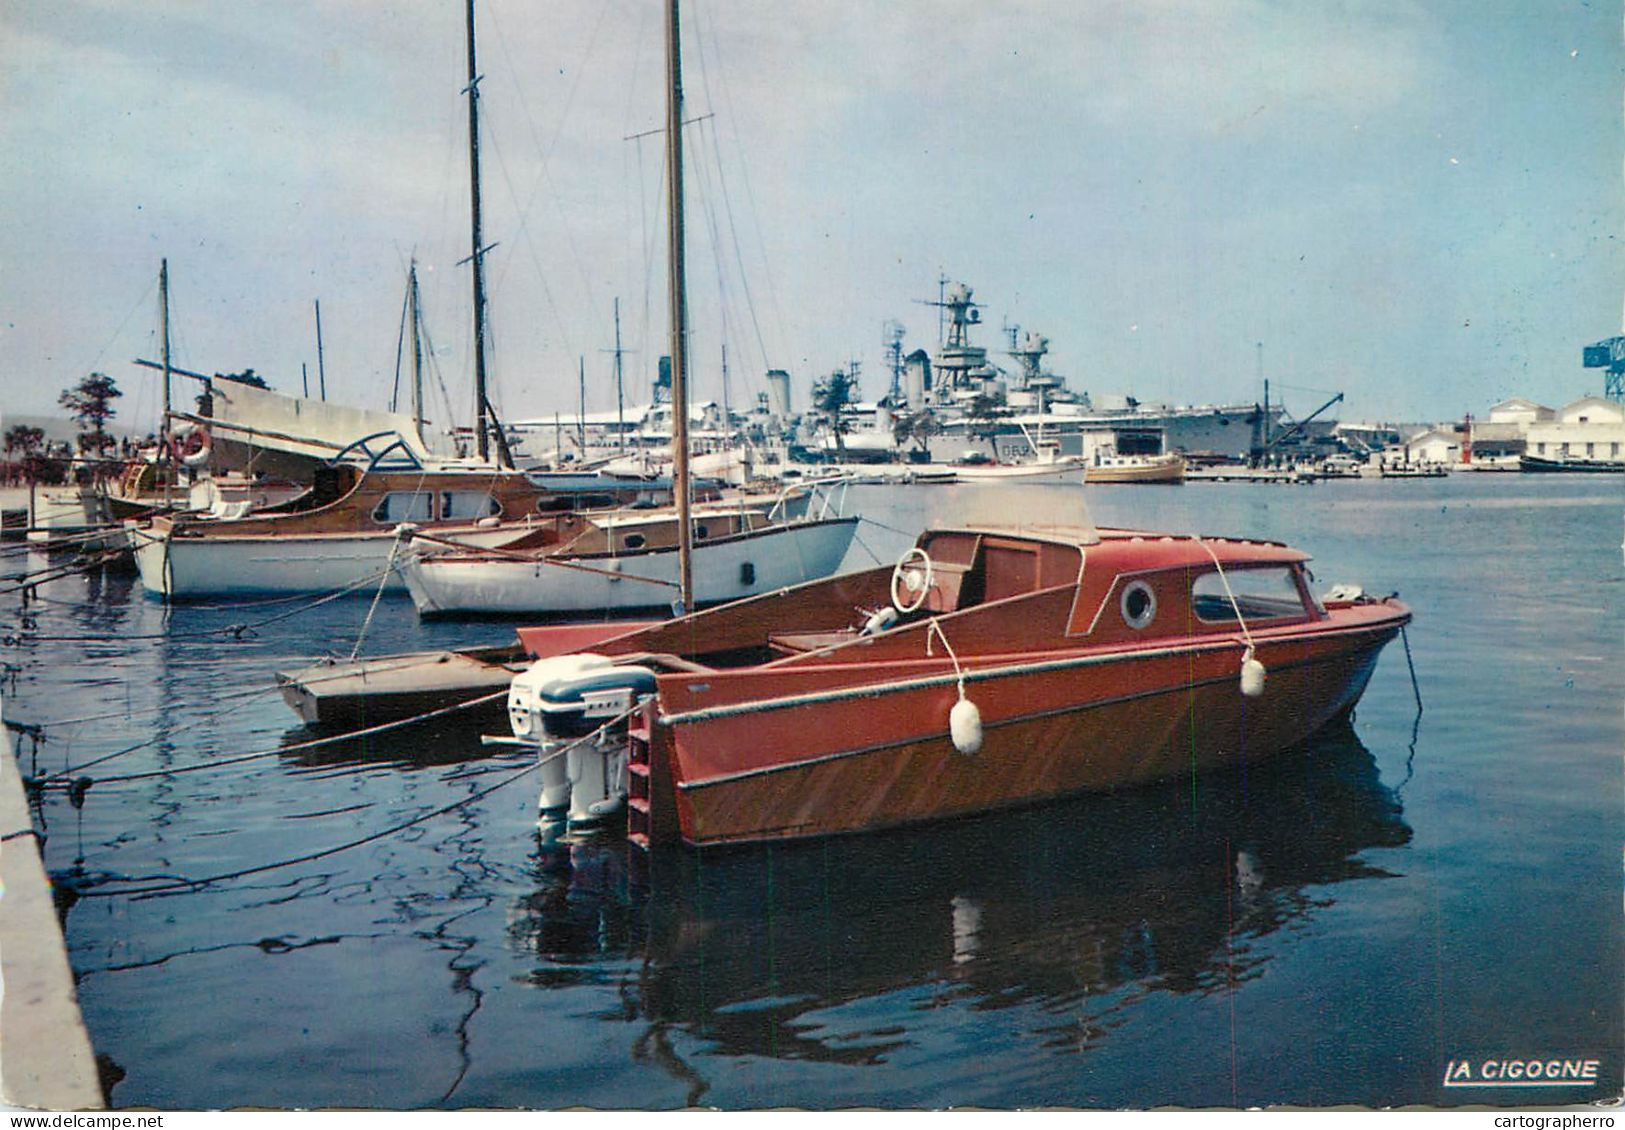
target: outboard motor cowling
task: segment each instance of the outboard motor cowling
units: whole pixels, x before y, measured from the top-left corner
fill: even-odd
[[[642,666],[617,666],[610,657],[584,652],[541,659],[513,679],[508,698],[510,725],[515,738],[538,745],[542,759],[540,809],[547,810],[569,807],[572,823],[600,818],[620,809],[626,793],[625,742],[616,735],[602,734],[595,740],[574,745],[560,756],[557,749],[589,735],[606,722],[629,712],[639,697],[655,693],[655,672]]]

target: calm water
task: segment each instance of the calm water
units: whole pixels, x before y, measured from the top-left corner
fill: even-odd
[[[19,667],[7,718],[49,724],[35,771],[95,779],[77,808],[64,790],[45,794],[46,860],[65,892],[65,928],[87,1023],[119,1106],[443,1107],[1088,1106],[1545,1102],[1617,1096],[1621,1077],[1622,646],[1622,480],[1460,475],[1447,481],[1096,488],[1091,501],[1099,522],[1284,539],[1314,554],[1321,588],[1343,580],[1402,595],[1417,613],[1409,636],[1425,711],[1419,716],[1402,644],[1386,650],[1354,721],[1261,768],[913,831],[808,845],[635,859],[619,841],[545,841],[534,826],[534,775],[498,788],[526,759],[479,743],[478,728],[388,735],[333,749],[285,750],[309,736],[267,685],[274,668],[353,648],[369,602],[353,599],[275,621],[289,605],[165,610],[128,578],[71,578],[49,585],[24,626],[15,594],[2,599],[3,660]],[[1601,1085],[1560,1091],[1442,1089],[1451,1060],[1539,1057],[1600,1059]],[[363,653],[508,639],[510,625],[418,625],[409,601],[383,602]],[[895,557],[932,487],[888,495],[876,487],[854,499],[869,516],[855,558]],[[324,853],[495,788],[469,805],[333,855]],[[239,875],[176,894],[176,881]]]

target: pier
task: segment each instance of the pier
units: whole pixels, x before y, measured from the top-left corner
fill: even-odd
[[[81,1017],[71,969],[9,728],[0,724],[0,893],[0,985],[0,1100],[11,1106],[57,1111],[100,1110],[105,1107],[90,1039]],[[0,697],[0,717],[4,716],[4,700]]]

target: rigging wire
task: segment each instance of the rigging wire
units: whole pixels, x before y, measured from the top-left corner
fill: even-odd
[[[755,231],[757,249],[762,261],[762,274],[766,281],[769,298],[782,343],[790,341],[773,279],[773,270],[766,252],[766,242],[761,229],[760,211],[755,199],[744,147],[739,144],[736,132],[734,139],[752,225]],[[697,28],[702,24],[707,30],[713,54],[717,56],[717,69],[723,104],[731,115],[734,102],[727,80],[727,66],[722,62],[718,37],[702,3],[695,6],[694,22]],[[702,84],[706,81],[703,49],[701,54]],[[737,122],[737,115],[730,118]]]
[[[599,5],[598,16],[576,69],[574,78],[566,95],[557,128],[550,143],[543,146],[536,122],[530,111],[530,103],[518,78],[521,72],[512,59],[507,39],[498,27],[497,40],[510,71],[532,142],[536,147],[541,167],[528,199],[520,208],[520,230],[535,257],[534,247],[530,244],[528,218],[536,197],[545,183],[552,192],[551,198],[559,214],[566,241],[576,265],[586,283],[584,291],[588,300],[590,318],[595,324],[598,320],[596,306],[592,299],[591,283],[594,276],[587,271],[574,239],[574,226],[563,212],[561,197],[551,175],[552,157],[562,137],[582,81],[595,54],[611,5]],[[491,20],[494,26],[497,22],[495,9],[491,7]],[[566,345],[572,353],[576,350],[566,339]],[[519,204],[517,193],[513,193],[515,205]],[[538,273],[545,279],[538,260]]]
[[[711,154],[716,166],[716,173],[733,248],[735,262],[738,270],[740,288],[743,292],[762,364],[762,372],[772,367],[762,334],[748,275],[745,269],[742,250],[734,217],[731,195],[728,190],[726,172],[721,152],[721,140],[713,119],[710,131],[712,136]],[[708,104],[715,105],[710,89],[705,42],[710,39],[713,53],[717,50],[714,29],[706,23],[708,35],[700,36],[699,65],[701,82]],[[723,253],[719,236],[713,235],[716,242],[715,252],[720,257]]]

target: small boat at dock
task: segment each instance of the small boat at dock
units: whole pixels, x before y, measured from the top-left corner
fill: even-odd
[[[1178,484],[1184,482],[1187,474],[1186,461],[1182,455],[1176,452],[1156,455],[1130,455],[1100,456],[1087,467],[1086,481],[1093,485],[1130,483]]]
[[[588,475],[544,476],[473,461],[448,461],[397,469],[342,462],[322,469],[309,494],[272,512],[220,518],[212,514],[163,514],[126,526],[145,591],[163,599],[230,598],[328,592],[373,581],[399,591],[402,582],[390,569],[402,550],[405,530],[419,530],[481,545],[513,538],[513,528],[498,528],[503,518],[512,523],[581,507],[663,503],[669,496],[669,483]]]
[[[442,539],[414,539],[414,551],[403,558],[399,571],[420,615],[444,617],[482,615],[575,618],[671,608],[678,592],[678,519],[670,511],[619,511],[560,516],[554,528],[541,528],[489,548],[473,548]],[[777,508],[718,504],[693,511],[694,606],[706,607],[830,575],[842,564],[855,534],[858,518],[837,516],[785,518]]]
[[[308,724],[366,726],[397,721],[454,708],[478,698],[507,690],[516,674],[525,670],[535,658],[521,638],[510,644],[452,649],[431,650],[362,659],[320,661],[301,668],[274,673],[286,703]],[[570,634],[583,646],[648,624],[641,622],[579,625]],[[492,699],[487,709],[475,711],[470,718],[488,722],[506,716],[505,696]]]
[[[521,631],[539,661],[515,680],[509,701],[514,736],[549,751],[571,746],[569,780],[595,781],[590,805],[577,805],[557,762],[544,762],[543,801],[596,815],[615,811],[614,781],[624,781],[629,835],[638,843],[704,845],[796,839],[879,830],[1238,765],[1275,755],[1346,713],[1358,702],[1383,646],[1411,619],[1404,605],[1344,590],[1323,601],[1308,589],[1307,555],[1278,543],[1093,528],[1078,496],[1065,522],[1013,525],[1007,517],[930,527],[897,563],[727,605],[582,647],[542,625]],[[630,712],[631,723],[584,751],[574,746],[593,725]],[[603,772],[583,775],[583,761],[604,758]]]

